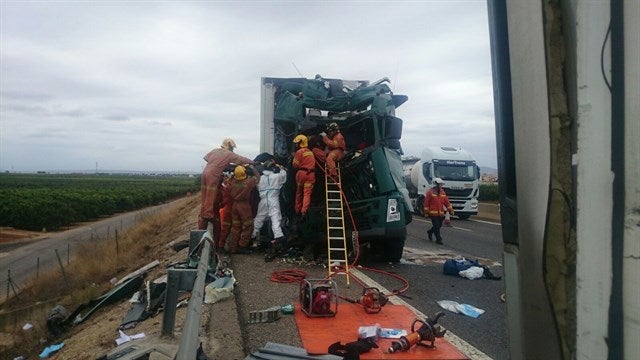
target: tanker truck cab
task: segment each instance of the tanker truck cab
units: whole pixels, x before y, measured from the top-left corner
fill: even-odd
[[[421,159],[412,169],[412,182],[417,185],[419,195],[417,202],[419,212],[424,199],[424,195],[428,189],[432,187],[434,178],[439,177],[445,181],[444,189],[447,194],[457,216],[461,219],[467,219],[472,215],[477,215],[478,209],[479,183],[480,171],[473,156],[466,150],[450,147],[428,147],[422,151]]]

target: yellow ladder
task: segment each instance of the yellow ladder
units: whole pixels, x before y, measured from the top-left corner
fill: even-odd
[[[325,166],[326,219],[327,229],[328,269],[330,278],[333,274],[343,273],[334,269],[338,266],[343,266],[346,277],[347,285],[349,285],[349,270],[347,254],[347,244],[345,235],[344,220],[343,204],[341,192],[341,181],[340,168],[336,167],[337,175],[332,177],[330,176],[327,168]]]

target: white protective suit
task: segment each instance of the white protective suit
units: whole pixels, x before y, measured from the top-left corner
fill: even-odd
[[[276,239],[284,236],[281,226],[281,216],[279,198],[280,190],[285,182],[287,175],[285,170],[281,169],[279,173],[275,173],[269,170],[264,170],[261,177],[257,188],[259,192],[260,200],[258,207],[256,216],[254,219],[254,228],[252,238],[256,238],[268,215],[271,220],[271,224],[274,237]]]

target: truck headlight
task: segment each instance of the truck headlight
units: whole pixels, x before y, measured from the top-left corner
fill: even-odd
[[[400,212],[398,208],[398,204],[397,199],[388,199],[387,212],[387,222],[399,221],[400,219]]]

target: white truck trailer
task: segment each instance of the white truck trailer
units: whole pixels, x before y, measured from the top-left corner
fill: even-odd
[[[467,219],[472,215],[478,215],[478,205],[479,187],[478,183],[480,172],[473,155],[469,152],[460,148],[446,147],[427,147],[422,152],[420,159],[414,163],[409,172],[405,174],[405,179],[412,202],[412,206],[417,213],[422,215],[422,205],[426,191],[432,187],[433,178],[439,177],[445,181],[444,189],[459,219]],[[410,164],[410,159],[407,159],[406,164]]]

